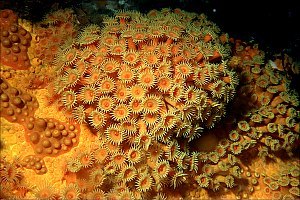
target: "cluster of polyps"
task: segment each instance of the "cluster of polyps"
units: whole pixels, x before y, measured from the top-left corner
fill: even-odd
[[[98,133],[101,144],[92,152],[94,160],[104,165],[104,172],[108,174],[118,174],[116,181],[126,180],[135,182],[135,188],[142,192],[150,190],[155,181],[160,188],[161,183],[174,176],[174,186],[181,177],[175,170],[173,161],[177,158],[180,148],[176,138],[183,138],[188,142],[200,136],[200,132],[205,128],[211,128],[224,115],[226,104],[233,98],[238,80],[236,74],[227,68],[225,59],[229,55],[224,34],[220,38],[219,31],[216,25],[207,20],[204,15],[189,13],[177,9],[173,11],[166,9],[162,11],[151,11],[146,15],[136,12],[119,11],[115,17],[104,18],[104,28],[93,25],[86,27],[69,46],[64,45],[56,56],[55,65],[58,77],[55,82],[54,89],[69,116],[80,123],[88,123],[92,129]],[[139,164],[148,161],[149,153],[153,164],[147,167]],[[69,163],[70,170],[75,172],[85,167],[81,167],[74,169],[73,164]],[[136,175],[136,170],[142,171]],[[73,159],[72,163],[79,163]],[[93,161],[92,166],[98,164]]]

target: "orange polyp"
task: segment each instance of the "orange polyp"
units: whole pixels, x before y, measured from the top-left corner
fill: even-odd
[[[151,78],[150,77],[146,77],[144,80],[145,83],[150,83],[151,82]]]
[[[93,102],[94,101],[96,97],[95,94],[91,93],[93,92],[87,91],[84,96],[84,101],[89,102]]]
[[[183,50],[182,53],[185,57],[191,57],[191,55],[192,55],[190,51],[186,50]]]
[[[179,88],[176,88],[173,92],[173,96],[176,97],[178,97],[180,95],[180,91]]]
[[[169,88],[170,84],[170,81],[169,81],[165,79],[161,80],[160,80],[158,84],[160,84],[157,86],[160,86],[162,88]]]
[[[162,80],[160,83],[164,86],[168,86],[167,85],[169,82],[166,80]]]
[[[284,102],[282,98],[280,96],[276,96],[272,101],[270,104],[274,109],[278,104],[279,104],[283,102]]]
[[[181,67],[180,70],[182,72],[185,74],[189,71],[187,68],[183,67]]]
[[[120,155],[118,155],[114,157],[114,161],[119,165],[123,163],[124,161],[124,156]]]
[[[124,113],[124,110],[118,110],[118,112],[120,115],[124,115],[125,111]]]
[[[200,61],[204,58],[202,53],[201,53],[197,54],[197,55],[195,59],[198,63]]]
[[[110,103],[108,102],[104,102],[104,106],[107,107],[111,106],[110,105]]]
[[[84,72],[86,68],[86,66],[84,62],[85,61],[82,61],[80,60],[76,62],[76,68],[78,71],[80,73]]]
[[[140,105],[140,103],[136,101],[133,103],[134,108],[135,107],[139,107]]]
[[[128,49],[135,50],[137,49],[136,44],[134,42],[132,37],[128,37],[130,38],[127,38],[128,45]]]
[[[104,66],[105,70],[110,71],[114,68],[114,65],[112,63],[108,63],[108,64]]]
[[[139,50],[140,50],[144,47],[142,46],[145,46],[145,41],[141,41],[143,42],[139,42],[137,48]]]
[[[68,96],[67,94],[67,101],[70,102],[74,101],[75,97],[73,95],[69,94]]]
[[[106,37],[108,38],[105,38],[105,43],[112,45],[114,42],[115,41],[114,38],[110,37]]]
[[[147,107],[152,108],[154,106],[153,102],[147,102]]]
[[[173,43],[174,42],[172,38],[168,38],[165,43],[165,44],[169,45]]]
[[[279,118],[276,118],[275,124],[286,125],[286,118],[282,117],[277,117]]]
[[[129,73],[128,73],[124,75],[124,78],[128,79],[131,78],[131,74]]]
[[[90,160],[90,159],[86,154],[85,156],[81,157],[80,161],[85,165],[89,164]]]
[[[167,33],[169,38],[179,38],[177,37],[181,34],[177,34],[176,30],[169,30]]]
[[[212,56],[208,59],[211,60],[217,59],[221,57],[221,54],[217,51],[216,50],[213,52],[213,56]]]
[[[121,46],[117,46],[114,48],[114,52],[121,53],[123,51],[123,47]]]
[[[149,140],[149,137],[145,135],[141,137],[141,141],[145,142]]]
[[[205,43],[206,42],[210,42],[212,40],[212,36],[210,34],[206,34],[203,39]]]
[[[202,89],[209,90],[211,90],[212,86],[213,88],[213,83],[209,83],[202,85]]]
[[[145,179],[141,181],[141,185],[145,185],[149,183],[148,182],[146,178]]]
[[[112,87],[111,86],[110,82],[105,82],[104,84],[103,82],[103,87],[108,90]]]
[[[160,172],[160,173],[164,171],[164,167],[166,167],[162,165],[158,168],[158,172]]]
[[[136,151],[135,151],[130,154],[130,158],[134,159],[137,158],[138,155]]]
[[[283,85],[285,84],[281,84],[274,87],[280,92],[282,92],[286,90],[285,86]]]
[[[157,38],[153,38],[152,41],[153,46],[157,47],[156,46],[158,45],[159,39]]]
[[[71,52],[69,52],[66,56],[67,61],[72,61],[74,58],[75,56],[76,55]]]
[[[189,92],[188,95],[188,99],[191,99],[196,96],[195,95],[193,92]]]
[[[131,55],[129,55],[126,57],[130,62],[131,60],[131,62],[135,60],[135,56]]]
[[[163,46],[159,48],[159,49],[162,54],[162,55],[166,55],[168,53],[168,49]]]
[[[112,134],[117,137],[121,136],[119,135],[121,134],[117,131],[112,131]]]
[[[179,63],[185,59],[180,55],[179,56],[173,57],[172,61],[174,65],[178,64]]]
[[[94,116],[93,120],[98,124],[103,122],[102,118],[98,115],[97,115],[95,116]]]
[[[222,77],[222,81],[226,83],[231,83],[231,80],[229,76],[225,77]]]
[[[121,25],[125,25],[126,23],[126,22],[125,18],[120,18],[120,22],[119,20],[120,24]]]
[[[149,64],[153,64],[157,63],[157,57],[154,55],[151,55],[147,56],[147,61]]]
[[[69,77],[68,78],[70,83],[72,83],[77,80],[77,76],[74,74],[69,74]]]
[[[179,53],[180,49],[179,44],[174,44],[171,48],[171,52],[173,55],[177,55]]]

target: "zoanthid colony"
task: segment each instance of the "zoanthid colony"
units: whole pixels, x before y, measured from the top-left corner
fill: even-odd
[[[102,26],[93,24],[80,28],[74,25],[76,15],[69,9],[57,11],[46,15],[44,21],[33,26],[32,35],[34,39],[28,51],[31,64],[28,70],[18,70],[6,63],[1,71],[1,140],[1,186],[0,194],[2,198],[35,199],[207,199],[221,198],[226,199],[299,199],[299,159],[295,155],[299,149],[299,95],[290,87],[291,81],[287,75],[265,61],[264,52],[255,46],[231,39],[203,14],[192,13],[177,9],[165,9],[153,10],[145,14],[135,11],[117,11],[114,16],[104,16]],[[25,88],[19,83],[20,75],[26,75]]]

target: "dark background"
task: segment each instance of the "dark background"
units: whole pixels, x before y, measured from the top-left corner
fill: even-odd
[[[173,0],[113,0],[111,1],[99,0],[12,0],[0,0],[0,9],[8,8],[12,9],[18,13],[20,17],[34,21],[38,21],[42,19],[46,13],[52,10],[69,7],[83,10],[91,19],[95,18],[95,15],[101,13],[112,13],[112,11],[103,7],[103,3],[107,5],[111,4],[115,5],[114,9],[135,9],[145,13],[151,9],[159,9],[164,7],[177,8],[177,7],[190,12],[205,13],[209,19],[215,22],[223,31],[228,33],[232,37],[246,41],[254,41],[260,45],[258,46],[269,54],[280,53],[287,53],[296,60],[300,61],[300,33],[298,30],[300,25],[299,14],[300,9],[296,4],[297,0],[274,1],[264,0]]]

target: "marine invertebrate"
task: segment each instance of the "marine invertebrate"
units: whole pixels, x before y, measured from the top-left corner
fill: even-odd
[[[198,109],[196,105],[200,99],[200,93],[209,97],[207,92],[198,90],[197,79],[191,82],[196,86],[185,88],[185,83],[194,76],[194,71],[206,61],[198,59],[194,65],[189,60],[194,58],[194,47],[191,42],[192,47],[187,46],[185,42],[189,40],[188,36],[182,35],[183,27],[175,31],[177,35],[177,39],[171,37],[165,41],[164,37],[169,37],[166,32],[150,26],[144,29],[140,29],[138,33],[143,34],[147,32],[151,34],[143,38],[142,41],[147,41],[147,43],[141,43],[141,40],[135,42],[139,42],[139,46],[134,43],[133,38],[136,38],[134,29],[130,29],[120,26],[121,35],[117,35],[113,32],[108,31],[111,25],[107,25],[103,29],[102,38],[96,38],[97,32],[90,34],[88,29],[84,29],[78,38],[78,42],[85,48],[93,43],[99,43],[100,40],[104,42],[98,50],[105,49],[104,58],[94,66],[99,66],[104,71],[105,75],[99,79],[98,88],[97,96],[98,108],[105,111],[104,105],[112,105],[112,103],[104,103],[105,94],[112,97],[116,106],[108,116],[107,121],[113,120],[118,122],[125,120],[133,114],[142,111],[149,113],[159,113],[160,118],[165,121],[164,125],[167,131],[172,129],[180,121],[175,115],[178,115],[182,105],[176,105],[177,101],[187,99],[190,105]],[[87,107],[93,106],[93,101],[87,99],[88,97],[80,94],[82,103]],[[83,44],[82,37],[88,34],[93,35],[93,42],[89,43]],[[158,92],[163,92],[167,94],[169,91],[173,91],[171,96],[176,102],[169,101],[167,96],[162,98]],[[174,109],[174,118],[170,116],[170,112],[162,112],[166,106],[172,106]],[[208,74],[218,73],[218,78],[226,75],[215,67],[215,71]],[[137,23],[133,20],[133,16],[129,15],[130,17],[123,23],[131,24]],[[177,18],[171,15],[172,26],[175,26]],[[78,93],[82,94],[83,88],[87,87],[78,85]],[[160,70],[166,71],[168,76],[160,76]],[[132,98],[128,105],[132,104],[131,108],[126,105],[128,96]],[[216,78],[210,80],[205,78],[204,84],[214,81]],[[227,83],[233,86],[236,84],[229,81],[223,84],[224,87]],[[116,40],[122,40],[127,41],[124,43],[115,43]],[[74,112],[74,117],[79,120],[78,112]],[[111,57],[105,56],[107,52],[113,52]],[[143,100],[137,110],[138,100]],[[177,82],[178,86],[172,88],[172,84]],[[124,50],[119,51],[115,50],[118,46]],[[175,47],[180,49],[174,55]],[[93,66],[89,66],[89,71],[93,70]],[[156,90],[152,92],[146,95],[149,90]],[[108,123],[102,127],[105,128],[110,125]],[[169,63],[170,68],[163,65]],[[127,87],[132,91],[128,94]],[[219,44],[217,40],[214,40],[217,46]],[[80,108],[82,117],[84,111]],[[228,71],[233,79],[234,75]],[[220,102],[223,97],[219,95]],[[164,14],[169,17],[169,12]],[[164,99],[169,103],[163,103]],[[207,60],[206,65],[203,66],[209,66]],[[117,72],[118,76],[112,74]],[[209,86],[204,88],[210,90]],[[119,46],[125,44],[129,46]],[[96,54],[91,56],[96,58]],[[200,36],[197,40],[201,41]],[[192,92],[195,88],[196,93]],[[153,20],[159,19],[154,17]],[[210,68],[206,69],[211,72]],[[226,101],[221,103],[228,102],[228,98]],[[83,119],[78,121],[84,122]],[[83,49],[79,46],[79,50]]]
[[[115,88],[115,84],[114,80],[109,77],[106,77],[102,79],[99,85],[100,86],[99,89],[100,92],[105,94],[108,93],[112,92]]]
[[[74,173],[79,171],[82,167],[82,166],[81,162],[77,159],[76,158],[72,158],[68,160],[67,165],[67,170]]]
[[[59,98],[59,104],[78,122],[84,127],[84,139],[80,144],[84,151],[70,151],[71,156],[65,162],[65,172],[72,181],[67,181],[68,195],[61,193],[66,198],[115,198],[119,197],[140,199],[208,197],[214,192],[226,197],[247,198],[251,195],[266,195],[279,198],[278,192],[289,193],[294,197],[300,192],[294,188],[299,186],[299,168],[285,167],[290,169],[273,174],[267,174],[274,169],[271,163],[278,163],[281,159],[278,155],[286,155],[293,157],[294,147],[299,145],[298,140],[299,127],[297,94],[289,89],[289,79],[263,63],[263,54],[255,47],[244,47],[242,43],[234,49],[236,56],[234,61],[227,61],[229,50],[226,36],[220,34],[220,30],[204,16],[179,10],[163,9],[159,11],[152,11],[145,15],[137,12],[125,11],[117,12],[116,16],[104,19],[104,27],[93,26],[84,28],[75,39],[68,40],[58,51],[54,64],[56,75],[54,95]],[[78,144],[79,129],[75,126],[52,119],[37,119],[23,108],[23,104],[34,107],[21,95],[15,95],[16,90],[8,91],[9,86],[1,83],[1,115],[11,121],[22,121],[26,130],[26,138],[38,155],[24,158],[24,168],[34,169],[39,174],[46,169],[42,157],[47,156],[56,157],[68,151]],[[54,19],[47,27],[60,24],[59,19]],[[86,142],[91,143],[91,149],[86,150]],[[225,108],[233,100],[230,109]],[[78,179],[78,186],[72,184]],[[42,40],[40,44],[46,44],[46,40]],[[53,36],[53,41],[59,41]],[[261,169],[262,166],[271,169]]]
[[[94,188],[100,187],[104,182],[104,181],[106,178],[104,172],[100,169],[96,169],[92,171],[89,176],[89,181]]]
[[[116,166],[117,169],[121,169],[125,164],[126,166],[126,156],[122,151],[120,152],[114,152],[111,158],[112,163],[115,167]]]
[[[135,85],[133,85],[130,89],[130,94],[131,98],[138,100],[140,100],[144,98],[146,91],[141,85],[137,84]]]
[[[142,156],[140,148],[136,146],[132,146],[128,151],[127,154],[127,158],[130,164],[131,163],[137,163],[141,160]]]
[[[77,107],[75,107],[75,108],[72,112],[73,115],[75,120],[80,124],[83,124],[81,123],[85,122],[86,118],[85,113],[85,108],[81,105]]]
[[[230,140],[235,141],[239,140],[240,137],[238,131],[234,130],[232,130],[229,135]]]
[[[64,63],[66,60],[63,54],[67,52],[62,50],[60,47],[63,43],[68,44],[67,47],[70,43],[69,37],[73,37],[76,30],[74,23],[74,19],[72,11],[69,9],[65,9],[63,10],[57,11],[61,16],[52,15],[50,14],[46,15],[44,20],[34,25],[31,32],[32,38],[28,52],[30,56],[32,66],[29,68],[29,72],[25,74],[28,80],[26,80],[29,89],[37,89],[43,88],[50,84],[55,74],[52,72],[56,71],[52,68],[52,62],[56,63],[56,70],[63,70],[65,66]],[[57,54],[61,54],[62,55],[55,58],[56,53]],[[78,53],[73,52],[74,55]],[[69,16],[66,19],[65,16]],[[69,21],[63,21],[65,20],[71,20]],[[70,62],[74,62],[71,59]]]
[[[107,112],[111,111],[114,107],[115,106],[115,102],[113,98],[108,96],[101,96],[103,97],[99,97],[98,102],[98,106],[97,106],[99,110],[106,112]]]
[[[247,123],[249,122],[244,121],[240,121],[238,124],[239,129],[241,129],[243,131],[248,131],[250,128],[249,124]]]
[[[158,164],[157,162],[155,167],[154,170],[155,174],[156,174],[160,177],[166,177],[168,174],[170,169],[169,162],[166,160],[162,160],[158,162]]]
[[[102,112],[96,109],[97,110],[92,111],[88,117],[89,121],[94,128],[99,129],[104,126],[106,122],[106,118],[105,113]]]
[[[22,160],[22,166],[29,169],[33,169],[38,174],[46,174],[47,169],[43,160],[43,156],[57,156],[69,150],[73,145],[78,143],[78,136],[79,130],[76,126],[53,119],[47,118],[37,118],[34,116],[36,110],[39,106],[36,98],[28,94],[9,85],[3,78],[0,79],[1,91],[1,116],[12,122],[18,123],[25,127],[25,139],[32,147],[34,151],[39,156],[33,155],[25,156]]]
[[[61,80],[64,85],[64,87],[72,87],[76,85],[79,80],[80,76],[80,73],[75,69],[68,69],[70,70],[66,70],[66,71],[62,77],[61,76]]]
[[[124,134],[122,130],[121,131],[121,127],[115,124],[113,125],[112,125],[106,129],[106,135],[107,141],[112,143],[113,144],[117,144],[117,145],[121,144],[124,138]]]
[[[135,72],[125,65],[120,67],[122,68],[121,69],[123,70],[118,71],[118,77],[122,83],[128,84],[133,81],[134,81],[135,76],[136,76]]]
[[[144,174],[142,175],[137,179],[136,184],[137,189],[142,192],[148,191],[151,187],[153,183],[153,179],[152,179],[151,175],[147,174]]]
[[[4,165],[2,169],[1,167],[1,176],[0,174],[1,180],[1,184],[6,185],[15,185],[19,183],[22,178],[22,174],[20,170],[19,170],[15,164],[11,163],[8,163]]]
[[[8,120],[12,122],[18,122],[20,123],[25,120],[23,119],[29,117],[27,118],[33,117],[34,112],[35,111],[38,107],[38,103],[36,99],[30,95],[25,93],[26,94],[21,94],[21,92],[15,88],[10,86],[5,80],[1,78],[0,80],[1,88],[1,105],[2,109],[0,114]],[[29,113],[26,109],[31,109],[33,112]],[[25,116],[24,113],[28,113]]]
[[[80,152],[78,156],[77,157],[78,161],[79,161],[81,166],[85,168],[88,168],[92,166],[94,162],[95,158],[94,160],[94,156],[93,152],[85,151],[84,152]]]
[[[120,173],[116,176],[121,180],[127,182],[132,181],[137,175],[137,173],[135,167],[131,165],[129,165],[124,167],[123,168],[121,172],[120,170]]]
[[[1,58],[0,60],[2,65],[7,65],[17,70],[20,69],[28,69],[30,65],[30,61],[27,52],[30,45],[32,39],[31,35],[28,31],[18,24],[18,18],[16,14],[11,10],[6,9],[0,11],[0,21],[2,29],[1,30]]]
[[[262,159],[262,165],[268,166],[264,160],[273,159],[279,162],[279,159],[275,157],[275,152],[285,149],[287,154],[291,156],[290,149],[282,148],[279,144],[284,144],[282,134],[285,126],[288,130],[289,129],[286,121],[289,121],[287,114],[286,116],[287,97],[285,92],[279,92],[274,88],[280,88],[280,90],[290,90],[286,87],[282,87],[285,83],[281,82],[284,78],[266,65],[266,69],[262,67],[261,61],[260,64],[254,64],[249,68],[243,65],[239,66],[243,68],[244,74],[251,74],[252,78],[247,81],[241,83],[241,90],[237,92],[245,93],[249,96],[252,96],[251,102],[245,104],[242,102],[236,105],[240,108],[246,105],[246,114],[240,114],[239,120],[236,128],[230,127],[231,131],[228,136],[231,141],[228,148],[239,158],[246,162],[242,156],[244,152],[256,152]],[[273,195],[275,198],[283,196],[282,192],[278,192],[279,188],[283,189],[287,186],[289,179],[285,171],[281,177],[272,176],[272,178],[267,176],[263,179],[265,184],[269,186],[264,191],[267,196]],[[248,47],[246,51],[237,52],[238,55],[254,53],[250,57],[259,53],[258,49],[255,47]],[[259,175],[255,175],[256,179],[251,180],[253,185],[260,184]],[[230,170],[233,176],[239,170],[235,172],[234,168],[238,169],[236,166]],[[254,84],[259,84],[261,85],[255,89],[251,89]],[[233,184],[227,184],[226,187],[231,187]],[[249,173],[245,176],[250,177],[252,173]],[[260,140],[264,142],[260,146],[259,142]],[[257,62],[250,59],[249,62]],[[243,176],[240,172],[238,176]],[[278,110],[277,107],[283,110]],[[276,120],[279,123],[275,123]]]
[[[197,177],[196,178],[196,179],[200,187],[207,188],[209,186],[211,179],[210,177],[205,174],[201,174]]]
[[[43,174],[47,173],[48,170],[47,169],[44,161],[41,157],[33,155],[27,155],[29,156],[25,156],[22,160],[22,166],[25,168],[32,169],[38,174]]]
[[[79,100],[80,100],[85,104],[91,104],[97,100],[97,88],[96,88],[92,86],[86,86],[82,87],[80,91],[78,96]]]
[[[80,199],[81,192],[80,191],[79,187],[75,184],[72,183],[72,184],[67,185],[63,190],[61,193],[61,199],[66,200],[71,200]]]
[[[297,177],[300,176],[300,170],[299,166],[292,166],[290,169],[290,173],[293,177]]]
[[[77,100],[77,96],[75,92],[72,90],[70,90],[68,91],[63,94],[62,101],[64,105],[67,109],[69,109],[75,106]]]
[[[162,105],[162,101],[161,101],[160,97],[153,95],[150,95],[146,96],[143,100],[142,104],[143,108],[143,111],[146,113],[151,113],[153,114],[158,113],[159,110]]]
[[[54,188],[47,182],[44,183],[40,185],[34,190],[34,194],[37,199],[41,199],[54,200],[57,194],[56,193]]]
[[[99,163],[103,163],[108,157],[108,150],[104,147],[98,147],[100,148],[96,148],[93,153],[94,154],[95,162]]]
[[[118,106],[117,104],[112,112],[112,119],[114,119],[116,121],[123,121],[125,120],[130,116],[131,112],[130,107],[125,104],[118,104]]]
[[[98,200],[105,199],[106,197],[105,193],[103,193],[105,192],[97,188],[95,189],[91,192],[87,194],[87,198],[89,199],[93,199]]]

